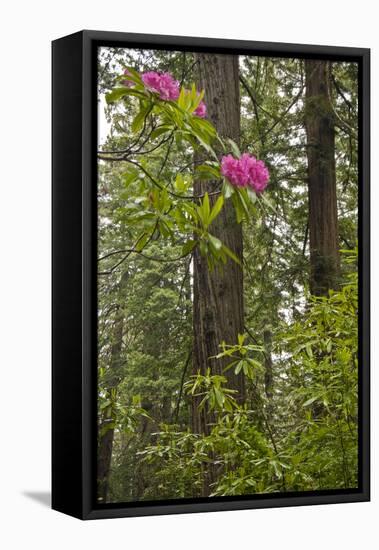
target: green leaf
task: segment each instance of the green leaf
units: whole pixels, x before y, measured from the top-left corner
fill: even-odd
[[[250,199],[252,203],[256,202],[257,198],[257,196],[254,190],[249,187],[247,187],[247,194]]]
[[[153,140],[167,132],[172,131],[172,127],[168,125],[161,125],[154,130],[152,131],[150,136]]]
[[[119,100],[123,97],[127,95],[128,95],[129,89],[125,87],[120,87],[122,88],[115,88],[110,92],[106,95],[106,101],[109,105],[110,104]]]
[[[123,174],[123,182],[125,186],[126,187],[127,187],[134,181],[139,178],[139,172],[137,169],[131,168],[127,172]]]
[[[303,407],[307,407],[308,406],[314,402],[319,398],[319,396],[315,396],[309,399],[304,403],[303,402]]]
[[[224,395],[218,388],[214,387],[214,392],[216,400],[217,403],[220,408],[222,408],[225,400],[225,396]]]
[[[227,246],[223,245],[222,248],[222,250],[225,254],[239,265],[241,266],[242,265],[240,260]]]
[[[217,238],[210,234],[208,234],[208,238],[211,243],[216,250],[221,250],[223,246],[221,241]]]
[[[115,88],[105,96],[106,100],[107,103],[110,104],[120,100],[121,99],[126,96],[133,96],[141,98],[146,98],[145,94],[141,91],[136,90],[126,87],[119,87]]]
[[[136,246],[135,244],[135,249],[137,252],[141,252],[145,246],[150,236],[148,233],[143,233],[138,240]]]
[[[182,254],[183,256],[187,255],[194,249],[197,244],[197,241],[195,240],[190,239],[183,245],[182,250]]]
[[[203,180],[216,180],[220,178],[220,169],[215,167],[204,164],[202,165],[198,165],[195,169],[197,178]]]
[[[211,224],[213,220],[217,217],[221,210],[223,206],[224,202],[224,197],[221,195],[220,195],[214,205],[209,216],[209,224]]]
[[[131,77],[133,77],[133,80],[135,80],[139,82],[141,81],[141,77],[139,72],[138,72],[133,68],[129,66],[127,67],[126,68],[128,72],[129,72]],[[129,75],[128,76],[129,78]],[[125,76],[124,77],[125,79]]]
[[[200,93],[197,93],[196,86],[193,84],[191,92],[191,101],[190,112],[193,112],[199,105],[204,96],[204,90],[201,90]]]
[[[179,98],[178,96],[177,104],[181,109],[185,109],[186,107],[187,99],[187,95],[188,95],[184,87],[182,87],[180,91]]]
[[[131,129],[133,133],[137,133],[142,127],[144,123],[145,119],[151,111],[152,110],[151,105],[152,104],[147,104],[147,105],[141,108],[141,109],[134,119],[131,125]]]
[[[236,366],[235,370],[235,374],[238,375],[243,368],[244,366],[244,362],[242,359],[241,362],[240,360]]]
[[[203,215],[203,221],[204,225],[209,225],[210,209],[210,204],[209,197],[208,193],[205,193],[202,203],[201,208]]]
[[[227,138],[226,142],[230,145],[233,155],[238,158],[242,155],[238,146],[231,138]]]
[[[225,178],[222,189],[222,192],[225,198],[226,199],[230,198],[233,194],[234,192],[234,188]]]
[[[102,402],[100,406],[100,410],[103,410],[112,404],[112,401],[109,399],[108,399],[103,402]]]

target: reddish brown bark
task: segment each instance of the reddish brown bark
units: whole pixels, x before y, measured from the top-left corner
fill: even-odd
[[[219,344],[223,341],[229,344],[237,343],[238,334],[244,332],[243,275],[242,267],[230,259],[227,264],[210,271],[205,259],[196,248],[194,255],[194,309],[193,314],[194,330],[193,373],[205,373],[208,367],[213,374],[221,374],[226,361],[210,359],[220,352]],[[238,144],[240,137],[240,105],[238,56],[211,54],[196,54],[199,76],[199,87],[204,90],[209,119],[222,137],[230,137]],[[210,232],[218,238],[242,260],[242,227],[237,223],[233,204],[228,200],[219,215],[210,227]],[[209,433],[209,424],[213,419],[206,407],[200,412],[198,408],[200,398],[194,398],[192,409],[192,421],[194,433]],[[232,368],[224,374],[228,380],[228,387],[237,391],[236,398],[243,401],[245,394],[244,379],[242,374],[236,376]],[[198,181],[194,184],[195,194],[214,191],[218,182]]]
[[[305,60],[306,84],[306,97],[305,120],[307,139],[308,173],[309,221],[310,261],[311,266],[310,279],[310,288],[312,293],[316,295],[326,295],[329,289],[335,289],[338,284],[339,268],[340,264],[339,255],[335,160],[335,139],[334,116],[330,92],[329,78],[330,62],[315,60]]]

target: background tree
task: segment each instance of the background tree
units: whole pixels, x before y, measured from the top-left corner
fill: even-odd
[[[316,295],[326,294],[329,289],[337,288],[340,262],[339,254],[337,204],[335,153],[335,142],[334,115],[331,96],[331,65],[328,61],[310,60],[305,60],[306,88],[305,123],[307,135],[308,178],[309,200],[309,234],[311,267],[310,282],[311,292]]]

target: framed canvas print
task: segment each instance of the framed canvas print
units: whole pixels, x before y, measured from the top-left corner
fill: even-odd
[[[82,519],[364,501],[369,500],[369,58],[367,49],[85,31],[53,41],[53,508]]]

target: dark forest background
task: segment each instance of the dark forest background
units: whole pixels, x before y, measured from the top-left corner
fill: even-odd
[[[99,105],[102,127],[107,120],[107,139],[99,146],[98,229],[98,502],[112,502],[350,488],[357,486],[357,339],[358,109],[358,66],[354,63],[102,48],[99,57]],[[192,247],[174,215],[176,204],[149,191],[146,173],[172,186],[173,192],[198,195],[215,189],[215,180],[195,169],[202,152],[174,133],[158,134],[150,112],[141,117],[138,98],[128,97],[106,105],[104,98],[126,66],[139,71],[169,71],[183,84],[204,89],[209,118],[222,138],[233,138],[233,144],[263,160],[270,170],[270,183],[266,191],[248,204],[243,220],[233,219],[235,205],[227,198],[221,214],[211,223],[212,235],[237,254],[240,264],[230,258],[222,266],[210,264],[198,245]]]

